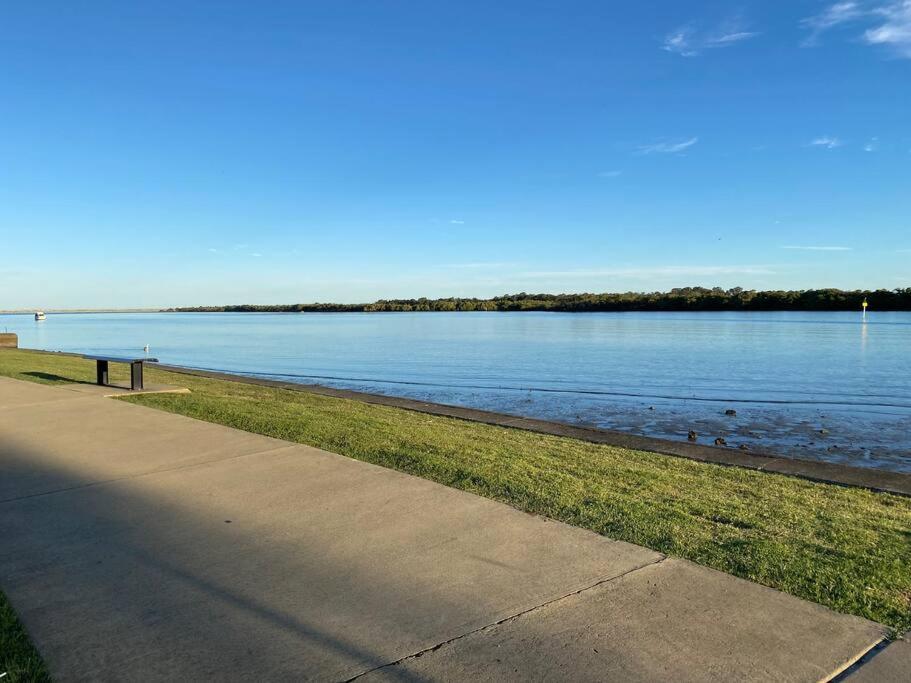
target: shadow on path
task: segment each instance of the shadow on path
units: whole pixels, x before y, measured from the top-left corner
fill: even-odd
[[[653,560],[654,553],[542,520],[432,483],[329,454],[297,446],[93,484],[76,463],[65,467],[35,447],[7,438],[0,442],[0,466],[8,484],[32,487],[45,480],[55,492],[0,502],[0,583],[57,678],[193,679],[234,678],[343,680]]]

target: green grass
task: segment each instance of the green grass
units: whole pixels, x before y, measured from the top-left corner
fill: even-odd
[[[911,498],[804,481],[800,479],[486,425],[318,395],[149,370],[148,380],[188,386],[193,393],[134,396],[123,400],[324,449],[402,471],[498,500],[519,508],[724,571],[848,613],[878,621],[900,632],[911,628]],[[14,351],[0,352],[0,374],[50,383],[93,380],[94,364],[75,358]]]
[[[0,679],[5,683],[26,682],[50,681],[50,679],[40,656],[33,646],[4,595],[0,592],[0,674],[6,672],[7,676]]]

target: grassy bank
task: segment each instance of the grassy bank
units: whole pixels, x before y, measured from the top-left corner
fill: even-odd
[[[703,564],[845,612],[875,620],[901,631],[911,628],[911,499],[602,445],[421,414],[393,408],[287,390],[168,373],[152,369],[147,380],[188,386],[193,393],[135,396],[124,400],[254,432],[307,444],[402,471],[505,502],[509,505]],[[94,364],[75,358],[15,351],[0,351],[0,374],[49,383],[93,380]]]

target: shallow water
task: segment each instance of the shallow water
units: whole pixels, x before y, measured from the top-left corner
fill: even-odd
[[[780,312],[724,313],[586,313],[206,314],[50,314],[43,323],[21,315],[0,315],[0,328],[19,333],[21,347],[65,351],[139,354],[146,343],[161,362],[382,393],[683,440],[692,428],[706,444],[723,435],[728,444],[800,457],[911,472],[911,312],[873,313],[864,325],[857,313]]]

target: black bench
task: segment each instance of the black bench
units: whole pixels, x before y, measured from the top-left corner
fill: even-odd
[[[157,362],[157,359],[148,357],[136,358],[109,356],[83,355],[84,358],[96,361],[96,380],[98,385],[109,385],[109,362],[119,362],[131,364],[131,390],[139,390],[143,389],[143,363],[147,361],[150,362]]]

